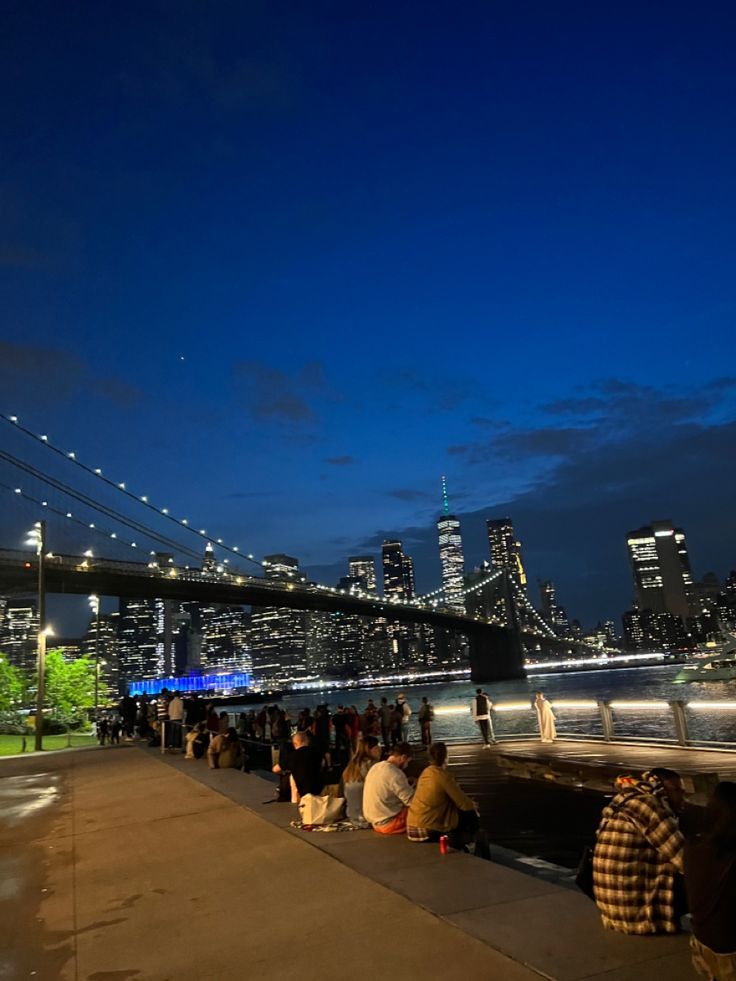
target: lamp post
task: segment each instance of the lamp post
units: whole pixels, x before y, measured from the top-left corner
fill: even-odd
[[[46,521],[42,520],[35,523],[33,529],[29,532],[27,544],[35,545],[38,562],[38,618],[39,616],[37,647],[37,687],[36,710],[35,739],[35,750],[40,752],[43,748],[43,712],[45,697],[45,666],[47,629],[46,622],[45,554],[46,546]]]
[[[99,720],[99,655],[100,611],[100,601],[99,596],[93,594],[89,596],[90,607],[95,616],[95,676],[94,715],[95,725],[97,725]]]

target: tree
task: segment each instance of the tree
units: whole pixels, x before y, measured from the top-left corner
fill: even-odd
[[[95,679],[95,668],[93,662],[85,658],[81,658],[66,662],[60,650],[52,650],[46,654],[45,685],[45,700],[52,710],[52,718],[67,724],[79,724],[87,719],[87,710],[94,706]]]
[[[10,664],[5,656],[0,653],[0,712],[11,712],[21,708],[25,698],[27,681],[22,671]]]

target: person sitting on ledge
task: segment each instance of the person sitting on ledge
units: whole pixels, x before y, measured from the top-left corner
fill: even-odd
[[[414,842],[437,841],[442,834],[448,834],[452,848],[460,849],[475,836],[479,827],[479,820],[475,802],[464,793],[448,770],[448,751],[445,742],[436,742],[429,746],[429,765],[421,772],[409,809],[407,819],[407,837]]]
[[[209,737],[206,731],[206,723],[202,721],[189,731],[186,736],[186,759],[200,759],[205,753],[207,748]]]
[[[372,735],[368,735],[360,741],[357,749],[342,775],[347,818],[355,827],[362,828],[370,827],[363,816],[363,796],[365,779],[370,769],[381,759],[381,747],[378,739]]]
[[[322,758],[320,752],[310,745],[310,735],[305,731],[296,731],[291,738],[293,750],[285,755],[285,759],[280,756],[280,762],[272,766],[272,772],[279,774],[289,772],[291,777],[292,803],[299,803],[301,797],[307,794],[320,795],[324,785],[322,766]]]
[[[207,752],[208,764],[210,768],[240,768],[243,764],[243,751],[235,729],[231,726],[228,730],[213,737],[210,741]]]
[[[407,742],[398,742],[391,750],[387,760],[373,765],[366,775],[363,793],[363,815],[377,833],[389,835],[405,833],[408,807],[412,800],[414,792],[404,772],[412,757],[412,748]]]
[[[606,928],[629,934],[678,933],[680,917],[686,912],[682,882],[684,858],[684,839],[679,829],[678,816],[685,804],[685,792],[680,774],[666,768],[656,768],[644,773],[640,779],[624,787],[603,810],[593,856],[593,884],[595,900]]]

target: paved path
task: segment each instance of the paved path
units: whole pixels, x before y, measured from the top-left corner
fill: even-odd
[[[382,839],[372,833],[310,834],[290,829],[291,805],[265,804],[274,787],[260,778],[233,771],[209,771],[204,763],[184,761],[181,756],[160,757],[133,746],[8,761],[0,765],[0,887],[5,909],[0,921],[0,980],[31,978],[52,981],[226,981],[254,972],[275,980],[367,981],[384,972],[411,980],[442,975],[449,980],[472,977],[524,981],[540,978],[622,981],[647,976],[679,981],[692,977],[684,937],[628,938],[602,931],[594,906],[578,893],[467,855],[440,856],[436,847],[409,844],[404,838]]]

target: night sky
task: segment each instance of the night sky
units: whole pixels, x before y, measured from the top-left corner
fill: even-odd
[[[624,535],[652,519],[671,518],[686,529],[695,577],[736,567],[736,371],[734,364],[736,169],[736,7],[731,3],[416,2],[127,2],[123,4],[0,0],[0,291],[0,408],[156,502],[250,552],[295,554],[311,575],[331,584],[346,573],[347,555],[379,551],[383,537],[400,537],[415,560],[420,591],[440,584],[435,522],[440,506],[440,475],[446,473],[453,510],[461,517],[468,567],[488,557],[484,518],[511,516],[521,539],[530,580],[553,578],[569,615],[590,623],[620,614],[633,600]],[[7,492],[0,499],[0,544],[16,548],[28,513]],[[29,448],[3,424],[0,447]],[[20,479],[2,462],[0,480]]]

